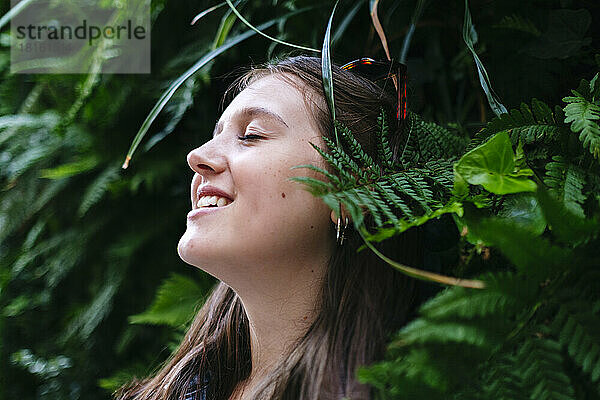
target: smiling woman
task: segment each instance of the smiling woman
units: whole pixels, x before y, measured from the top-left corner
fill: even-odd
[[[355,253],[361,242],[357,232],[347,232],[344,243],[336,242],[336,214],[320,199],[289,178],[296,176],[319,177],[315,171],[291,167],[309,163],[334,173],[310,143],[326,149],[322,136],[333,138],[333,125],[322,93],[320,59],[301,56],[287,59],[252,70],[237,81],[228,91],[228,98],[234,97],[217,123],[212,139],[188,154],[187,161],[194,174],[191,184],[191,209],[187,218],[187,228],[180,240],[178,250],[182,259],[218,278],[220,282],[197,315],[179,348],[155,376],[122,388],[118,399],[314,399],[371,399],[369,388],[356,380],[356,369],[383,358],[387,336],[405,324],[410,315],[414,294],[413,283],[369,252]],[[392,116],[396,107],[394,95],[352,72],[333,67],[337,119],[348,127],[367,152],[376,157],[374,133],[381,108]],[[419,268],[422,259],[419,230],[411,230],[394,241],[385,241],[384,252],[405,263]],[[395,157],[401,132],[390,135]]]

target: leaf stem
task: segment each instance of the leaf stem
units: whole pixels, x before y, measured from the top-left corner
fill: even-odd
[[[386,262],[403,273],[411,277],[426,281],[434,282],[454,286],[459,286],[469,288],[481,289],[485,288],[485,282],[478,280],[460,279],[422,270],[401,264],[392,260],[383,254],[378,250],[365,238],[361,229],[358,230],[358,231],[366,245],[379,257]]]
[[[232,0],[226,0],[227,4],[239,19],[250,28],[259,34],[275,42],[292,47],[300,49],[309,51],[320,52],[320,50],[302,46],[283,41],[276,38],[270,36],[264,33],[260,30],[255,27],[246,20],[238,11],[231,1]]]

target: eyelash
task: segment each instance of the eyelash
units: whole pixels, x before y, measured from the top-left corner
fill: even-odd
[[[251,141],[261,139],[264,137],[258,135],[250,134],[251,135],[239,136],[238,135],[238,139],[241,141]]]

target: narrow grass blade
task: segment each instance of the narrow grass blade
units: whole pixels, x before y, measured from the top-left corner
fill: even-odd
[[[498,116],[507,112],[506,108],[491,87],[491,83],[489,77],[485,68],[474,49],[474,45],[477,40],[477,35],[473,25],[468,5],[468,0],[465,0],[465,11],[463,27],[463,39],[473,56],[476,64],[481,85],[486,95],[489,104],[494,113]]]
[[[5,14],[0,19],[0,29],[14,17],[17,15],[24,9],[29,5],[35,1],[36,0],[24,0],[22,1],[12,8]]]
[[[335,11],[339,1],[337,0],[335,4],[329,19],[323,43],[321,56],[322,66],[322,77],[325,96],[330,110],[333,122],[336,118],[335,113],[335,107],[333,87],[333,81],[331,64],[330,43],[331,27]],[[334,130],[336,141],[336,145],[340,147],[339,139],[337,133],[337,129],[334,123]]]
[[[173,82],[160,98],[148,115],[133,140],[122,167],[123,169],[127,168],[133,154],[148,131],[151,125],[170,99],[181,85],[192,75],[219,55],[248,38],[255,34],[256,30],[250,30],[233,37],[225,43],[217,48],[209,52]],[[266,29],[294,15],[304,12],[314,7],[307,7],[290,12],[283,16],[264,23],[258,26],[258,29]]]
[[[406,63],[406,60],[408,52],[417,23],[421,16],[424,8],[424,0],[418,0],[418,1],[412,16],[410,25],[406,35],[403,41],[399,62]]]
[[[208,14],[221,7],[226,5],[228,3],[224,2],[221,2],[223,3],[218,4],[203,11],[196,15],[191,22],[190,25],[193,25],[199,20]]]
[[[226,0],[226,2],[239,19],[250,28],[259,34],[275,42],[292,47],[304,50],[310,51],[319,52],[320,50],[315,49],[294,44],[280,40],[276,38],[270,36],[262,32],[262,28],[256,28],[245,19],[238,11],[234,5],[230,0]]]
[[[148,131],[151,125],[161,111],[180,86],[191,76],[201,68],[222,53],[246,39],[254,35],[256,32],[252,30],[247,31],[234,37],[219,47],[211,51],[199,60],[172,83],[168,89],[164,92],[147,117],[133,140],[122,167],[126,169],[133,154],[137,148],[141,141]],[[259,26],[260,29],[265,29],[277,23],[279,19],[268,22]]]
[[[389,50],[385,33],[379,19],[377,10],[378,6],[379,0],[370,0],[370,14],[373,25],[379,37],[385,52],[387,59],[391,61],[391,58]]]
[[[226,40],[234,24],[237,19],[236,15],[232,13],[231,9],[228,9],[226,14],[222,18],[216,35],[215,36],[212,48],[214,49],[222,45]]]
[[[343,35],[347,29],[351,21],[353,20],[361,6],[362,6],[365,0],[357,1],[354,6],[346,15],[336,30],[331,40],[331,46],[333,47]]]

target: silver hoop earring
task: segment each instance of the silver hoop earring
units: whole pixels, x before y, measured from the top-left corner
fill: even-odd
[[[336,230],[336,241],[338,245],[342,246],[345,238],[346,238],[346,232],[348,225],[349,222],[348,217],[345,217],[345,222],[343,228],[341,225],[341,217],[338,217],[337,221]]]

